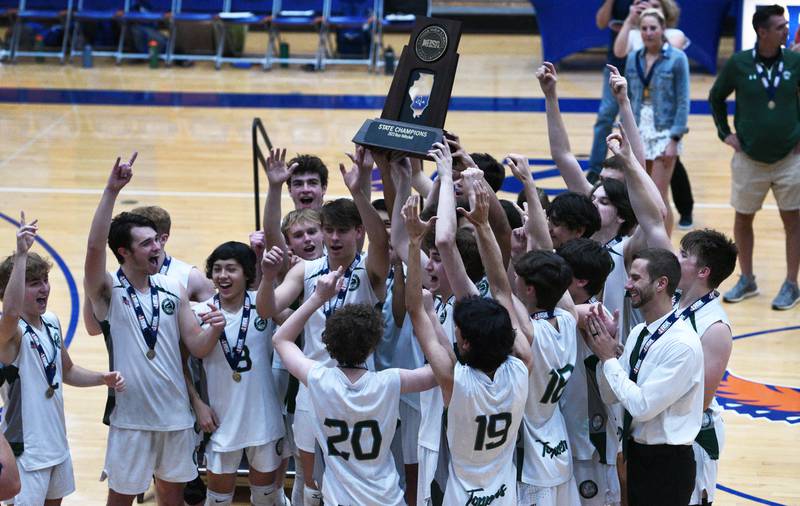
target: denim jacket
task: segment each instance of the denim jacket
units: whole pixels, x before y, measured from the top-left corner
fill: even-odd
[[[687,57],[683,51],[665,43],[661,58],[657,65],[650,83],[650,98],[652,102],[654,112],[655,130],[669,130],[671,136],[681,136],[688,132],[689,96],[689,69]],[[643,99],[644,84],[637,71],[636,58],[640,58],[641,68],[646,69],[645,55],[643,51],[632,51],[628,56],[626,63],[626,75],[628,82],[628,92],[636,122],[639,123]]]

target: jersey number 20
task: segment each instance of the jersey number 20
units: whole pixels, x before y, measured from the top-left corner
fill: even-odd
[[[351,432],[346,422],[341,420],[326,418],[324,421],[324,426],[340,430],[338,434],[327,437],[327,447],[328,455],[341,457],[348,461],[351,453],[339,450],[335,446],[335,444],[346,442],[349,438],[354,457],[358,460],[372,460],[378,457],[382,439],[379,426],[377,420],[365,420],[355,423]],[[366,430],[370,431],[372,438],[372,444],[370,450],[365,452],[361,444],[361,439],[362,433]]]

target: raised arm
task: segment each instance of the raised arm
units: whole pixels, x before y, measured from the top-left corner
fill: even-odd
[[[653,193],[655,186],[654,182],[638,162],[632,157],[630,147],[623,134],[613,133],[606,138],[609,148],[622,162],[627,187],[631,204],[638,221],[639,227],[625,248],[626,266],[635,252],[648,247],[657,247],[672,250],[672,245],[666,231],[662,207],[657,204],[664,201]]]
[[[263,212],[262,225],[265,237],[265,249],[269,250],[275,245],[285,252],[288,248],[280,227],[282,214],[281,205],[281,194],[284,184],[289,180],[292,170],[296,169],[297,163],[288,168],[285,161],[286,155],[286,149],[271,149],[265,169],[268,183],[267,195]]]
[[[557,85],[558,77],[554,64],[545,61],[537,70],[536,75],[545,98],[548,133],[551,155],[557,167],[569,190],[588,195],[592,189],[591,184],[587,181],[577,160],[571,151],[568,135],[560,110],[557,93]]]
[[[452,393],[455,358],[452,348],[443,345],[438,338],[434,325],[441,325],[436,318],[433,322],[429,317],[423,299],[419,253],[422,239],[429,229],[435,217],[427,222],[420,221],[418,209],[418,196],[411,196],[403,209],[403,215],[409,234],[409,259],[405,298],[406,308],[411,318],[414,332],[439,384],[442,389],[445,405],[449,405],[449,401]]]
[[[488,221],[489,193],[493,193],[485,181],[478,181],[473,186],[473,197],[470,202],[472,210],[468,212],[459,207],[459,211],[475,226],[479,251],[485,267],[488,280],[492,290],[492,295],[508,312],[514,329],[517,329],[512,353],[526,364],[530,372],[532,365],[531,345],[533,337],[533,329],[527,314],[522,322],[518,316],[511,287],[502,260],[499,247],[493,235]]]
[[[422,159],[410,159],[412,174],[411,185],[421,195],[427,195],[432,191],[433,182],[424,172]]]
[[[284,253],[278,246],[274,246],[269,250],[265,251],[261,261],[262,278],[256,295],[256,309],[259,316],[264,319],[275,318],[299,297],[303,294],[304,282],[305,262],[301,261],[294,265],[286,275],[280,285],[275,286],[278,275],[284,261]]]
[[[596,25],[598,29],[603,30],[609,27],[609,24],[612,19],[613,8],[614,0],[605,0],[596,12]]]
[[[350,171],[346,170],[344,164],[340,164],[340,168],[345,184],[349,190],[360,215],[369,241],[366,267],[373,290],[379,300],[383,300],[385,296],[385,286],[389,268],[389,240],[384,223],[377,211],[372,206],[368,195],[364,193],[362,184],[365,172],[371,172],[371,156],[368,170],[364,161],[367,151],[363,147],[359,146],[353,159],[354,164]]]
[[[629,13],[622,25],[614,42],[613,51],[614,55],[618,58],[625,59],[631,49],[629,39],[629,35],[632,30],[637,30],[639,25],[641,12],[648,6],[643,3],[638,4],[633,4],[630,6]]]
[[[128,183],[132,178],[132,168],[138,153],[134,152],[130,160],[126,163],[121,163],[118,157],[109,177],[99,204],[96,210],[92,221],[87,245],[84,268],[84,288],[86,294],[92,302],[95,316],[100,321],[105,320],[108,311],[112,282],[110,275],[106,272],[106,254],[105,250],[115,202],[119,193]]]
[[[319,277],[314,291],[306,300],[277,330],[273,336],[273,346],[287,370],[306,386],[309,371],[316,362],[306,357],[295,342],[297,337],[302,331],[305,323],[312,314],[328,300],[336,295],[342,283],[342,267]]]
[[[25,289],[26,284],[25,277],[28,253],[34,242],[38,231],[38,219],[27,225],[24,212],[20,212],[20,225],[16,232],[16,248],[13,257],[13,266],[5,288],[2,311],[0,315],[0,362],[10,364],[17,357],[21,339],[18,323],[24,311]]]
[[[457,248],[456,241],[457,224],[452,162],[453,161],[448,143],[435,143],[429,154],[435,159],[441,183],[437,213],[437,224],[435,232],[435,242],[451,287],[457,299],[479,294],[478,290],[468,276]],[[409,254],[409,262],[413,261]]]
[[[528,217],[525,223],[526,234],[528,239],[528,250],[540,249],[553,250],[552,238],[550,236],[546,216],[541,204],[528,164],[527,157],[517,154],[510,154],[506,156],[507,164],[515,177],[523,183],[527,204]]]
[[[629,143],[633,154],[640,165],[644,167],[646,162],[644,152],[644,147],[627,92],[627,81],[625,77],[620,74],[618,69],[612,65],[607,65],[610,72],[609,81],[609,85],[614,96],[618,103],[622,128]]]

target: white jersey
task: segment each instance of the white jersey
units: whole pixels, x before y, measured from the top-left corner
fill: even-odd
[[[721,298],[717,297],[706,304],[690,316],[687,321],[697,333],[700,338],[701,342],[705,333],[712,324],[719,322],[724,324],[730,328],[730,322],[721,302]],[[701,440],[704,436],[708,438],[709,434],[704,434],[704,430],[713,427],[718,427],[723,423],[722,414],[722,409],[715,396],[711,402],[707,411],[704,415],[702,426],[697,442],[703,446],[706,442]],[[710,444],[716,444],[715,441]]]
[[[326,309],[331,312],[345,304],[365,303],[375,307],[379,301],[372,289],[366,267],[367,255],[362,253],[356,260],[348,280],[346,271],[343,277],[346,288],[344,292],[344,300],[338,300],[338,293],[309,317],[305,324],[303,333],[304,345],[303,351],[306,357],[327,366],[332,366],[336,365],[335,361],[330,357],[321,339],[326,323]],[[328,256],[325,255],[317,259],[305,262],[303,302],[315,291],[318,278],[329,271]],[[310,407],[307,390],[305,386],[301,384],[298,393],[296,403],[299,410],[309,411]]]
[[[18,328],[22,335],[17,356],[12,363],[3,367],[2,372],[5,380],[0,388],[4,409],[1,429],[13,448],[22,445],[22,454],[16,459],[24,470],[30,472],[54,466],[63,462],[69,457],[69,448],[66,436],[63,397],[62,360],[61,356],[62,334],[58,318],[50,311],[41,316],[41,329],[31,327],[44,352],[48,363],[53,362],[56,367],[52,385],[58,385],[51,397],[46,396],[49,384],[35,339],[27,332],[28,324],[20,318]]]
[[[246,335],[241,359],[236,365],[240,380],[236,382],[233,377],[233,371],[219,342],[202,361],[207,380],[209,403],[219,421],[219,426],[210,436],[211,449],[216,452],[228,452],[248,447],[257,446],[279,439],[286,434],[281,414],[282,404],[279,400],[272,373],[272,336],[274,332],[273,322],[258,317],[255,306],[256,292],[251,290],[248,294],[251,305]],[[226,324],[224,334],[231,352],[235,350],[243,315],[243,306],[235,313],[226,312],[220,305]],[[197,313],[208,311],[207,303],[214,303],[214,296],[205,302],[195,305],[192,309]]]
[[[181,285],[175,280],[160,274],[150,276],[150,282],[158,289],[159,319],[155,355],[152,360],[147,358],[148,347],[143,336],[138,319],[128,293],[115,273],[107,317],[111,335],[114,368],[126,378],[126,390],[116,393],[116,403],[110,419],[111,425],[117,428],[156,431],[174,431],[193,427],[194,419],[191,411],[181,363],[179,326],[178,321]],[[153,320],[150,290],[136,293],[148,325]]]
[[[438,385],[433,388],[420,393],[420,410],[421,418],[418,436],[418,444],[430,450],[438,452],[440,448],[442,425],[442,418],[444,410],[444,405],[442,393]],[[445,333],[451,343],[455,343],[455,330],[453,318],[453,308],[455,301],[455,296],[451,296],[446,301],[437,296],[434,301],[434,308],[443,327]]]
[[[621,424],[618,420],[616,411],[604,403],[600,395],[596,372],[600,361],[589,348],[579,331],[576,337],[577,351],[575,367],[559,401],[559,406],[564,417],[572,458],[578,460],[592,460],[596,452],[598,457],[597,461],[604,464],[614,464],[619,448],[619,441],[617,429]]]
[[[322,493],[326,504],[341,505],[357,505],[378,504],[392,506],[405,504],[390,446],[397,426],[399,399],[401,386],[399,370],[393,369],[376,372],[367,371],[353,384],[339,367],[327,367],[322,364],[315,364],[309,371],[307,380],[309,396],[316,416],[314,434],[324,453],[326,466],[322,482]]]
[[[577,323],[572,314],[557,307],[555,313],[558,330],[546,320],[532,319],[534,335],[532,347],[533,362],[522,432],[524,455],[521,482],[540,487],[553,487],[568,481],[572,476],[572,460],[565,423],[558,402],[575,367]]]
[[[620,315],[617,335],[621,336],[622,345],[633,327],[643,321],[641,313],[631,305],[630,298],[626,296],[625,286],[628,278],[628,273],[625,266],[624,251],[630,240],[630,236],[626,236],[619,242],[613,245],[608,250],[614,263],[614,267],[607,277],[604,287],[602,301],[604,306],[613,314],[616,309]]]
[[[184,288],[188,288],[189,278],[191,272],[194,266],[176,258],[167,256],[160,270],[160,274],[166,275],[166,276],[179,281]]]
[[[413,326],[410,317],[406,311],[404,320],[398,325],[394,318],[394,313],[392,309],[393,299],[394,276],[392,272],[387,280],[387,290],[386,297],[382,310],[382,314],[385,324],[384,334],[375,351],[375,364],[377,370],[392,368],[402,368],[412,370],[421,367],[425,364],[425,357],[413,332]],[[418,411],[420,410],[419,393],[401,394],[401,401],[405,402]]]
[[[466,504],[516,505],[516,470],[513,459],[517,434],[521,423],[528,392],[528,370],[522,361],[510,355],[502,365],[496,370],[492,380],[481,371],[459,363],[455,363],[453,390],[447,413],[447,436],[450,452],[449,475],[443,505],[448,506],[460,506]]]

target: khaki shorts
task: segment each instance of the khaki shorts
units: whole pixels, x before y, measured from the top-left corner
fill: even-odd
[[[785,211],[800,209],[800,154],[791,153],[784,158],[771,164],[755,161],[742,152],[735,153],[731,163],[732,171],[732,181],[731,204],[738,213],[745,214],[753,214],[761,209],[764,199],[771,188],[779,208]]]

